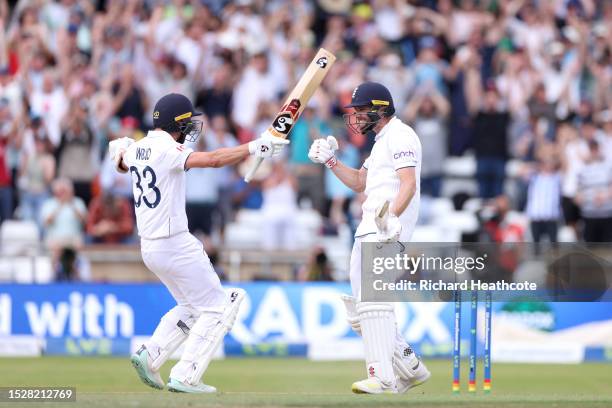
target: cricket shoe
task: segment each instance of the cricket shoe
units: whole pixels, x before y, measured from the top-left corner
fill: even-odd
[[[164,383],[159,373],[151,369],[149,362],[149,354],[144,344],[138,351],[131,355],[131,362],[142,382],[151,387],[160,390],[164,388]]]
[[[176,379],[170,378],[168,384],[168,390],[172,392],[183,393],[214,393],[218,391],[215,387],[201,383],[194,385],[186,384]]]
[[[397,393],[405,393],[410,389],[426,382],[431,376],[431,374],[423,362],[417,359],[416,365],[412,368],[413,376],[407,379],[405,379],[399,376],[396,377],[397,383]]]
[[[352,392],[358,394],[393,394],[398,392],[395,386],[391,387],[385,386],[377,377],[371,377],[364,380],[358,381],[352,384]]]

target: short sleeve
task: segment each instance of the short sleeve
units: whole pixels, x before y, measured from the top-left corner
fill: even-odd
[[[185,163],[190,154],[193,152],[193,149],[185,146],[182,144],[177,143],[168,149],[166,153],[166,161],[168,165],[170,170],[175,171],[185,170]]]
[[[407,167],[416,167],[420,160],[420,144],[416,135],[412,130],[407,131],[395,132],[389,136],[389,145],[388,145],[394,168],[396,170]]]

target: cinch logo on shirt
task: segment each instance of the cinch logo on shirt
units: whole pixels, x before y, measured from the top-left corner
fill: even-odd
[[[137,148],[136,153],[136,160],[149,160],[151,152],[151,149],[149,148]]]
[[[414,159],[415,157],[415,153],[411,150],[407,151],[404,151],[397,153],[394,154],[393,157],[395,160],[403,158],[409,158],[407,157]]]

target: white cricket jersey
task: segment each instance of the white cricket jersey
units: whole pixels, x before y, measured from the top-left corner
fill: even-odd
[[[365,192],[366,198],[362,206],[363,215],[362,220],[357,229],[355,235],[357,237],[377,232],[375,221],[375,211],[386,200],[393,201],[399,192],[400,180],[396,170],[407,167],[415,167],[416,179],[416,192],[408,206],[399,217],[402,226],[401,241],[408,241],[412,235],[418,218],[420,196],[421,148],[420,140],[412,128],[394,116],[376,136],[374,145],[369,156],[363,164],[367,171]]]
[[[147,136],[129,147],[123,157],[123,162],[129,169],[131,175],[138,232],[141,238],[148,239],[167,238],[188,230],[188,226],[185,208],[185,162],[193,150],[177,142],[166,131],[149,131]]]

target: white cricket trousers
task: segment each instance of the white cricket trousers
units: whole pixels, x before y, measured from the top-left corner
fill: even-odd
[[[141,250],[144,263],[150,270],[154,272],[171,293],[178,305],[190,307],[200,312],[211,307],[224,307],[226,303],[226,297],[218,277],[200,241],[188,232],[183,232],[170,237],[152,240],[141,239]]]
[[[361,299],[361,276],[362,272],[361,257],[361,244],[364,242],[377,242],[377,234],[369,234],[360,237],[356,237],[353,246],[350,259],[350,280],[353,297],[359,302]]]

